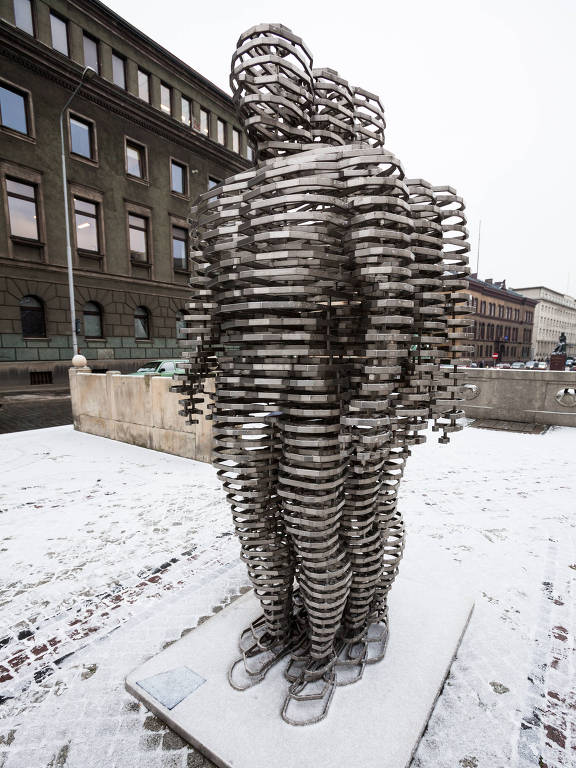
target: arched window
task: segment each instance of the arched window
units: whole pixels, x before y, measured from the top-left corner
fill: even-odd
[[[103,338],[102,325],[102,311],[100,306],[94,302],[87,302],[84,306],[83,312],[84,328],[84,334],[86,338]]]
[[[44,307],[43,302],[35,296],[27,295],[19,301],[22,332],[23,337],[30,338],[46,337],[46,331]]]
[[[186,334],[184,333],[185,323],[184,316],[185,318],[185,310],[182,309],[177,312],[176,329],[176,336],[177,340],[186,339]]]
[[[150,315],[148,309],[142,306],[136,308],[134,315],[135,333],[135,339],[150,339]]]

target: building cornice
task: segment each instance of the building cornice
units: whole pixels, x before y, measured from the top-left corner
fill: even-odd
[[[219,102],[221,106],[235,113],[236,109],[231,96],[155,41],[98,0],[68,0],[68,3],[82,13],[91,15],[114,35],[120,35],[137,48],[143,51],[146,56],[156,61],[160,66],[170,70],[175,74],[193,83],[196,89],[201,91],[211,100]]]
[[[493,286],[483,281],[468,276],[469,288],[470,291],[475,291],[483,295],[493,297],[502,301],[509,301],[530,306],[537,306],[538,300],[523,296],[511,291]]]
[[[250,163],[236,153],[213,141],[199,132],[175,120],[137,97],[97,75],[84,82],[82,89],[82,97],[113,113],[117,114],[130,122],[206,157],[220,164],[225,163],[235,172],[240,172],[250,167]],[[0,36],[3,46],[3,52],[9,59],[50,80],[73,92],[83,70],[82,66],[66,57],[7,23],[0,20]]]

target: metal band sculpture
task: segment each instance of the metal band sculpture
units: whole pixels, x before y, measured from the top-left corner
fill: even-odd
[[[201,196],[198,206],[192,301],[187,305],[187,373],[181,384],[183,412],[192,423],[200,416],[206,378],[216,376],[213,404],[214,463],[227,495],[248,573],[264,613],[239,638],[240,655],[229,671],[230,684],[241,690],[259,683],[271,666],[289,655],[284,675],[289,682],[282,717],[291,724],[307,724],[324,718],[336,687],[358,681],[366,666],[384,657],[388,636],[387,598],[404,548],[404,528],[396,497],[410,446],[424,442],[422,431],[432,417],[444,443],[462,415],[454,359],[465,354],[467,247],[463,202],[450,187],[435,187],[422,180],[405,180],[401,164],[384,146],[384,115],[378,97],[350,85],[331,69],[312,69],[312,56],[301,40],[281,25],[259,25],[242,34],[232,61],[231,84],[241,120],[256,151],[257,164]]]

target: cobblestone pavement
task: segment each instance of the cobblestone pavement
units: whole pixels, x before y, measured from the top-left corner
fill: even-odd
[[[70,395],[53,396],[27,395],[2,398],[0,410],[0,434],[24,431],[71,424],[73,420]]]
[[[123,691],[124,674],[212,615],[248,588],[226,504],[213,469],[206,465],[75,432],[69,426],[0,437],[4,481],[0,497],[0,623],[7,631],[0,638],[0,768],[195,768],[212,765]],[[576,545],[574,510],[576,429],[556,428],[541,436],[466,429],[447,447],[432,441],[416,449],[408,465],[401,498],[409,532],[407,545],[428,553],[426,567],[434,567],[435,554],[452,560],[455,578],[476,595],[476,608],[451,673],[414,759],[413,768],[573,767],[576,763],[575,609]]]

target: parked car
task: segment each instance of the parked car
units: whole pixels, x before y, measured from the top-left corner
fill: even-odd
[[[513,362],[510,367],[513,369],[524,369],[525,367],[525,363],[520,361],[516,361],[518,362]]]
[[[503,363],[497,363],[496,368],[501,369],[509,369],[511,368],[511,364],[506,362],[501,362]]]
[[[525,369],[528,369],[533,370],[537,368],[538,364],[539,363],[535,360],[530,360],[525,363]]]
[[[575,362],[573,358],[567,358],[565,364],[566,368],[571,369],[574,367]]]
[[[548,367],[547,363],[543,361],[539,361],[537,365],[537,370],[546,370]]]
[[[180,359],[175,360],[159,360],[147,362],[135,372],[127,375],[136,376],[153,375],[160,376],[171,377],[175,374],[182,374],[186,372],[180,366],[184,361]]]

